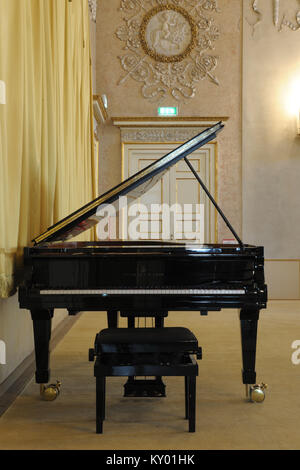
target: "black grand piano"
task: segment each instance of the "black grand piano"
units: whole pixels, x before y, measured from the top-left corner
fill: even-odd
[[[266,308],[267,290],[264,280],[264,247],[247,245],[243,243],[215,201],[187,158],[193,151],[215,138],[224,126],[219,122],[196,136],[120,184],[51,227],[33,240],[33,245],[24,249],[25,280],[18,290],[20,307],[30,310],[33,322],[36,364],[36,383],[45,384],[50,381],[49,358],[49,344],[51,333],[51,321],[55,308],[66,308],[71,316],[81,311],[107,311],[108,327],[116,327],[119,313],[130,312],[132,317],[153,312],[160,313],[162,318],[172,311],[199,311],[202,315],[225,308],[240,308],[240,317],[242,352],[242,379],[247,389],[256,382],[255,364],[257,329],[260,309]],[[169,241],[124,241],[120,240],[89,242],[67,241],[99,222],[99,208],[116,203],[121,196],[139,197],[157,182],[170,167],[183,158],[236,239],[236,244],[197,244]]]

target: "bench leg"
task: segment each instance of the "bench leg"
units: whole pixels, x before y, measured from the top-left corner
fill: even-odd
[[[96,433],[100,435],[103,431],[103,421],[105,418],[105,380],[106,380],[105,376],[99,376],[101,377],[96,377]]]
[[[189,377],[187,376],[184,377],[185,383],[185,419],[188,419],[189,417]]]
[[[189,415],[188,417],[189,421],[189,432],[195,432],[195,423],[196,403],[196,376],[190,376],[189,379],[189,395],[188,393],[189,399],[189,405],[188,403]]]

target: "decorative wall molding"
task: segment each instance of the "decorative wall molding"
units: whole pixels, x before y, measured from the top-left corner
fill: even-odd
[[[278,31],[282,31],[284,25],[285,26],[286,26],[293,31],[297,31],[300,27],[300,1],[298,0],[299,5],[299,9],[295,12],[296,24],[295,24],[286,17],[286,12],[283,12],[282,20]],[[276,26],[278,25],[279,17],[280,4],[280,0],[274,0],[274,14],[275,16],[277,11],[277,23],[274,25]]]
[[[228,119],[227,117],[187,118],[167,119],[169,118],[118,118],[116,117],[111,119],[115,126],[120,128],[121,136],[121,141],[124,143],[143,142],[148,143],[153,142],[157,143],[164,142],[184,142],[190,139],[206,128],[214,124],[219,121],[224,121]]]
[[[88,2],[90,13],[90,17],[92,21],[96,22],[97,10],[97,0],[88,0]]]
[[[122,143],[127,142],[163,143],[168,142],[184,142],[190,139],[199,133],[199,128],[141,128],[136,129],[130,128],[121,128],[121,139]]]
[[[214,74],[218,61],[218,57],[212,54],[215,42],[219,37],[219,29],[211,15],[220,11],[218,7],[218,0],[121,0],[120,10],[123,14],[123,24],[117,28],[116,35],[125,45],[124,49],[126,52],[119,57],[121,66],[125,73],[117,85],[123,85],[129,78],[142,83],[142,96],[146,99],[153,101],[160,101],[169,95],[177,100],[190,99],[195,96],[197,84],[202,80],[207,79],[216,85],[220,83]]]
[[[273,2],[273,22],[278,31],[282,31],[284,26],[288,27],[291,31],[296,31],[300,29],[300,0],[298,0],[299,4],[299,9],[295,13],[296,24],[291,21],[287,18],[287,12],[281,12],[281,0],[268,0]],[[263,14],[260,8],[260,0],[251,0],[251,7],[254,12],[257,16],[257,20],[253,25],[247,20],[252,28],[252,36],[254,33],[256,28],[262,21]],[[279,22],[281,14],[283,16]]]
[[[298,24],[295,24],[287,19],[286,16],[286,14],[283,15],[282,21],[280,26],[279,31],[282,31],[283,26],[286,26],[293,31],[296,31],[300,29],[300,10],[296,12],[296,23]]]
[[[276,28],[278,26],[279,18],[279,12],[280,0],[273,0],[273,21]]]
[[[260,0],[252,0],[252,8],[254,12],[257,16],[257,20],[254,24],[250,25],[252,26],[252,35],[254,35],[255,30],[260,23],[261,23],[262,19],[262,13],[258,7],[259,1]]]

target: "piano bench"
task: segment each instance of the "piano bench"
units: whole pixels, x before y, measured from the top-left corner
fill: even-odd
[[[105,391],[106,377],[121,376],[128,377],[129,381],[125,385],[125,392],[129,390],[133,382],[138,385],[137,389],[142,392],[136,396],[165,396],[163,391],[157,395],[157,385],[164,385],[161,380],[161,376],[185,376],[185,417],[189,422],[189,432],[195,432],[196,381],[198,373],[198,366],[195,356],[200,360],[203,355],[196,338],[191,331],[186,328],[177,327],[171,328],[165,328],[117,328],[105,329],[96,335],[94,349],[89,350],[89,358],[92,362],[96,356],[93,373],[96,378],[96,433],[102,433],[105,416]],[[155,376],[157,380],[134,380],[135,377],[147,377]]]

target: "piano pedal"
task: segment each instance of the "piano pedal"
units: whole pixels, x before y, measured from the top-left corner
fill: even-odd
[[[150,380],[152,379],[142,380],[136,379],[134,380],[128,380],[124,385],[124,397],[165,397],[166,395],[165,388],[165,384],[159,379]]]
[[[50,384],[46,386],[43,384],[40,385],[40,394],[43,400],[48,401],[54,401],[58,396],[60,392],[61,382],[57,380],[56,384]]]
[[[247,384],[246,387],[246,395],[248,399],[252,402],[259,403],[263,402],[265,399],[265,391],[267,388],[267,384],[262,383],[260,384],[251,385]]]

